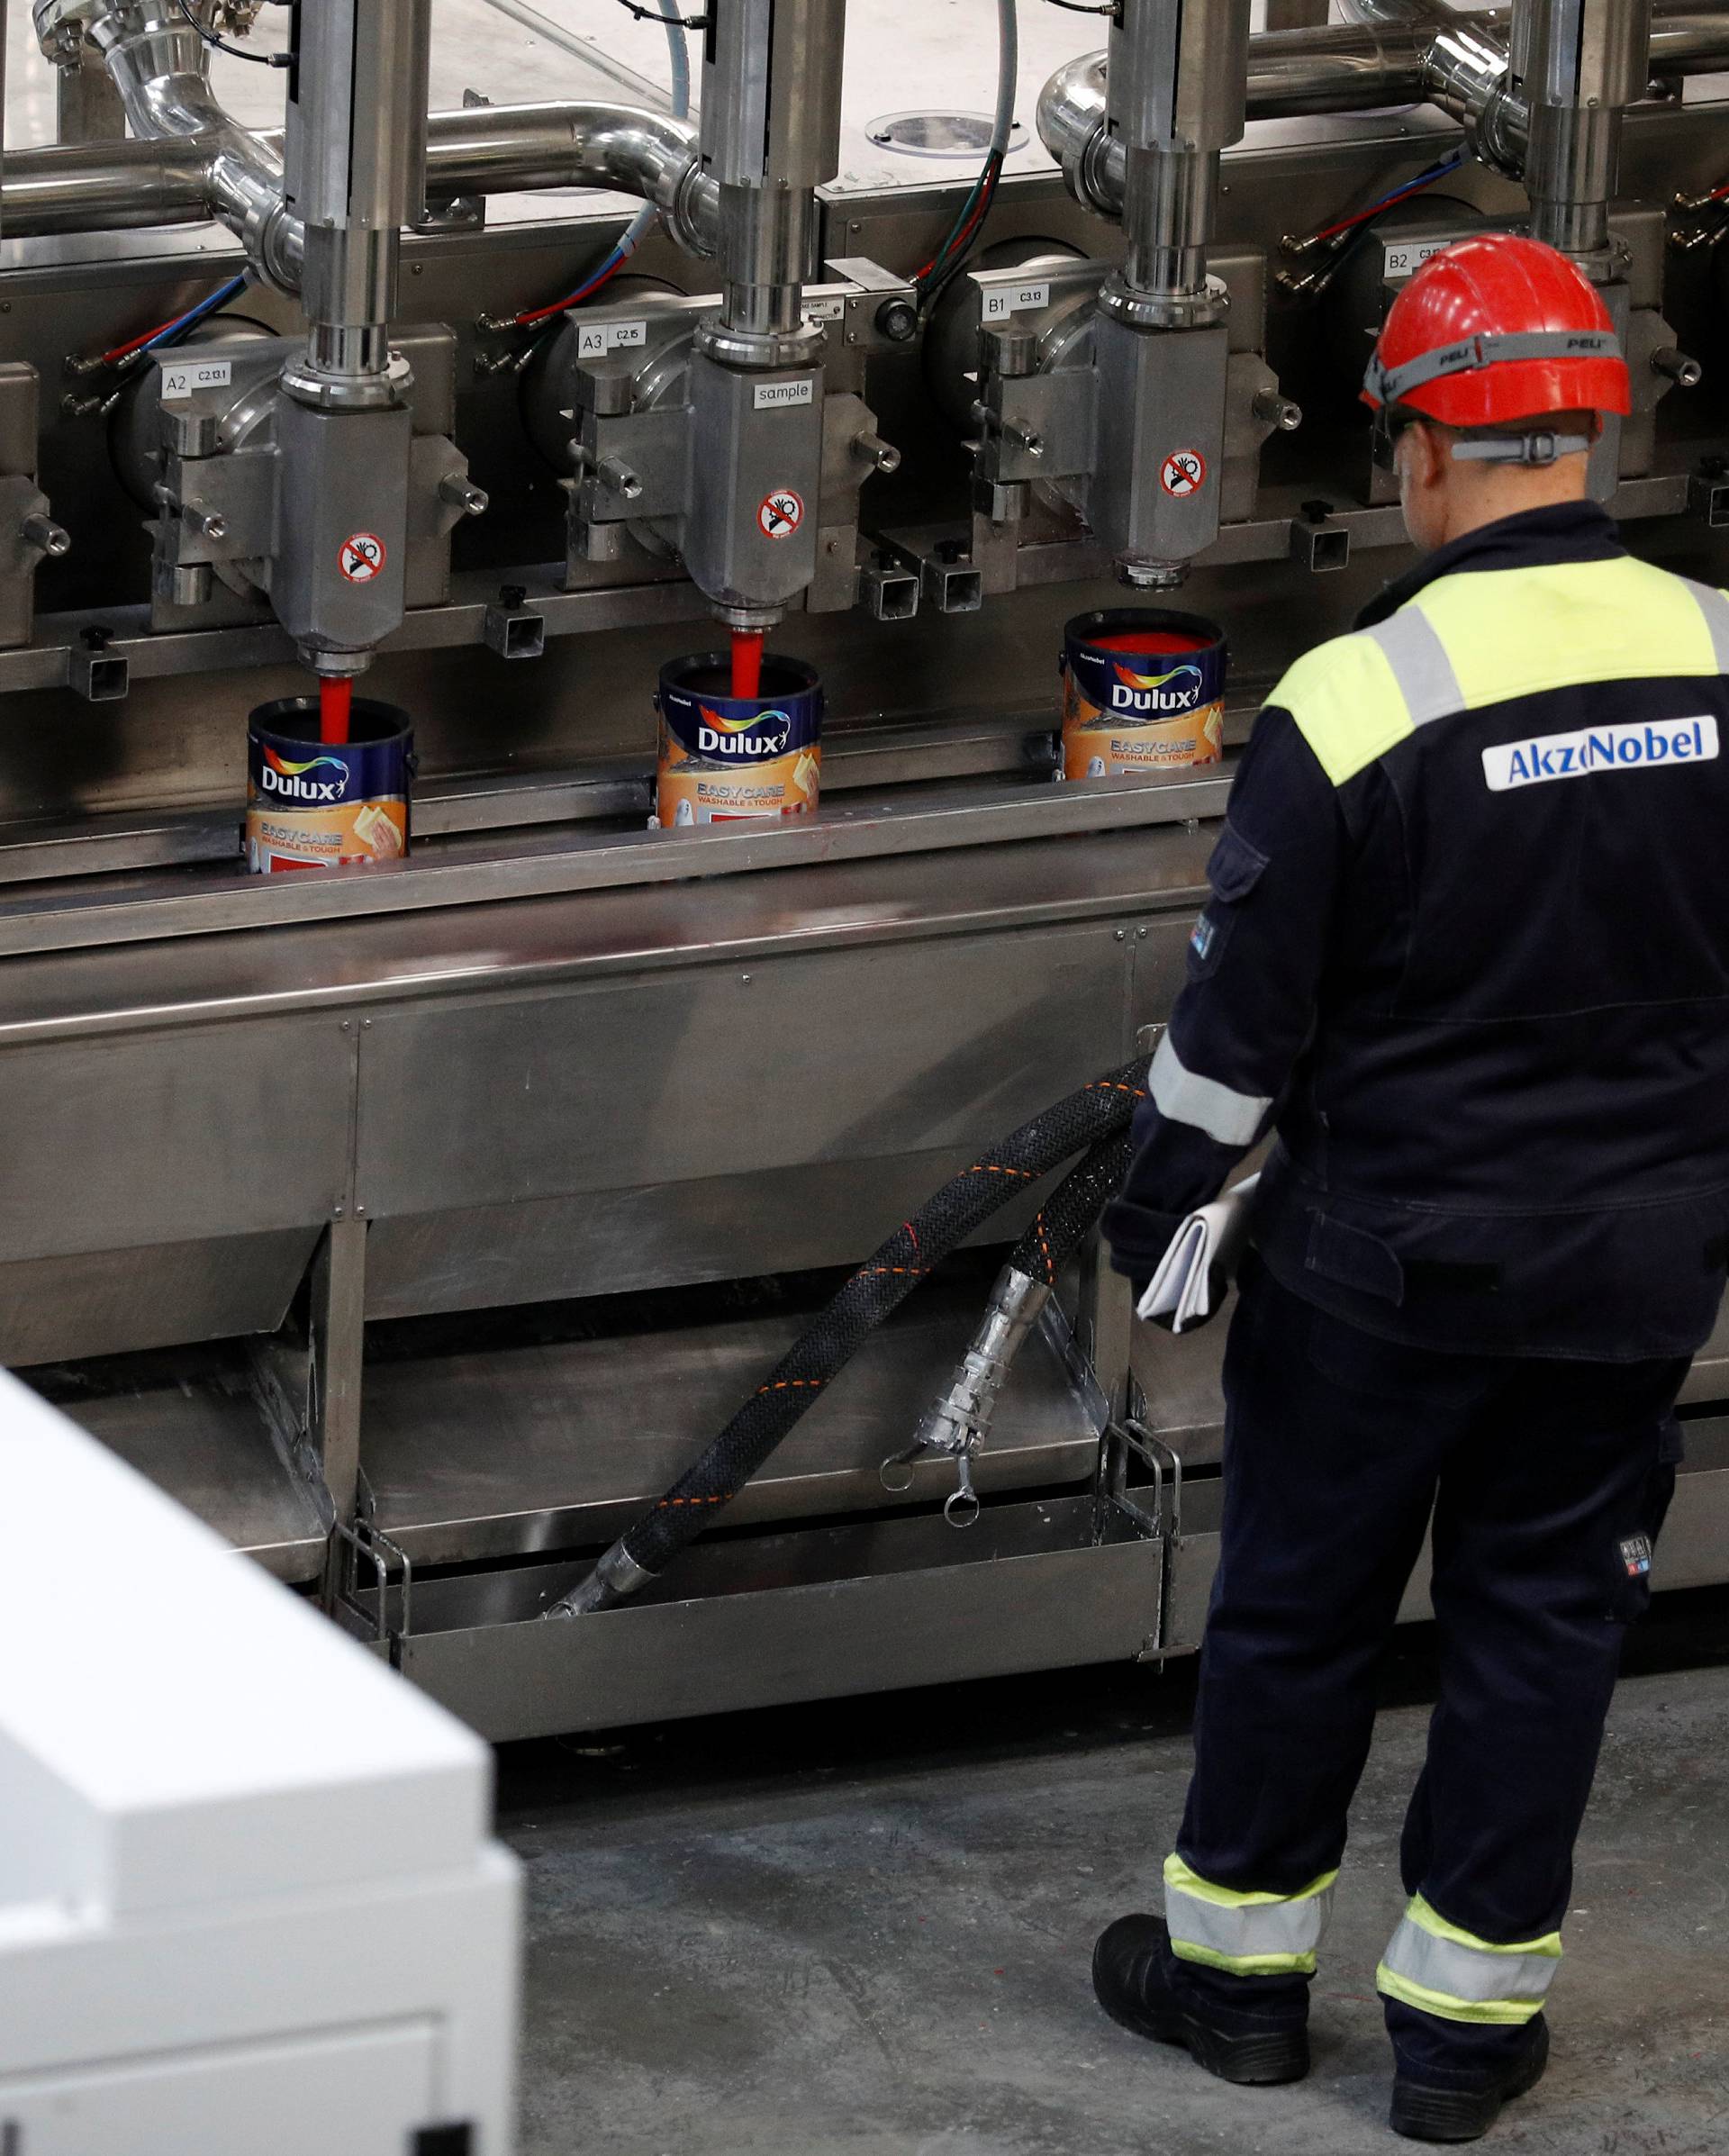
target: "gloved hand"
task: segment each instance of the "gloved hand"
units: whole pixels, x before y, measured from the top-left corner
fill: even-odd
[[[1101,1227],[1110,1250],[1113,1269],[1135,1283],[1136,1304],[1163,1257],[1185,1215],[1153,1210],[1123,1195],[1105,1209]]]

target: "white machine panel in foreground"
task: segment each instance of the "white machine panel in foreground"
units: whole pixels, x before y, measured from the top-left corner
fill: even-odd
[[[520,1883],[514,1860],[488,1838],[491,1755],[473,1736],[26,1389],[0,1372],[0,1484],[8,1524],[0,1571],[0,2152],[14,2156],[510,2156],[517,1999]]]

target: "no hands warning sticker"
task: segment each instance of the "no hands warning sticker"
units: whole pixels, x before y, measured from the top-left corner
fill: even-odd
[[[1207,468],[1206,459],[1198,450],[1179,449],[1167,456],[1161,467],[1161,483],[1165,492],[1174,497],[1182,498],[1197,493],[1205,482]]]
[[[342,542],[339,557],[339,571],[347,580],[356,584],[366,584],[374,580],[383,569],[386,557],[385,545],[376,534],[362,531],[351,534]]]
[[[801,496],[791,488],[774,490],[765,497],[759,507],[757,520],[762,532],[771,539],[782,539],[792,537],[803,520],[804,505]]]

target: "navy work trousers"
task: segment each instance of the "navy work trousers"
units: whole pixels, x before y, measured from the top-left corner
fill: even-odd
[[[1221,1558],[1202,1653],[1196,1732],[1197,1762],[1177,1852],[1203,1880],[1237,1891],[1294,1895],[1342,1862],[1348,1807],[1371,1742],[1378,1657],[1433,1521],[1433,1601],[1440,1634],[1440,1691],[1400,1849],[1405,1885],[1451,1924],[1500,1944],[1559,1929],[1625,1628],[1649,1599],[1638,1538],[1653,1543],[1672,1491],[1679,1435],[1672,1413],[1686,1359],[1614,1363],[1444,1353],[1384,1341],[1308,1305],[1251,1258],[1227,1349],[1226,1477]],[[1438,2018],[1389,1998],[1387,2018],[1401,2062],[1437,2079],[1467,2080],[1493,2070],[1525,2032]],[[1181,1975],[1226,2021],[1300,2019],[1308,2004],[1302,1979],[1239,1976],[1183,1963]]]

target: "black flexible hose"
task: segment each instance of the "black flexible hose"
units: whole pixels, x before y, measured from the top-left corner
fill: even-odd
[[[605,1554],[588,1580],[548,1614],[566,1616],[612,1607],[656,1576],[722,1509],[758,1471],[874,1327],[892,1313],[928,1273],[1014,1195],[1081,1148],[1123,1131],[1144,1093],[1145,1064],[1139,1058],[1084,1085],[993,1146],[935,1194],[911,1219],[903,1223],[841,1287],[815,1321],[690,1469]]]
[[[1125,1129],[1099,1139],[1046,1201],[1021,1237],[1009,1261],[1009,1267],[1049,1286],[1055,1286],[1062,1267],[1100,1217],[1105,1205],[1121,1190],[1134,1150],[1130,1133]]]

